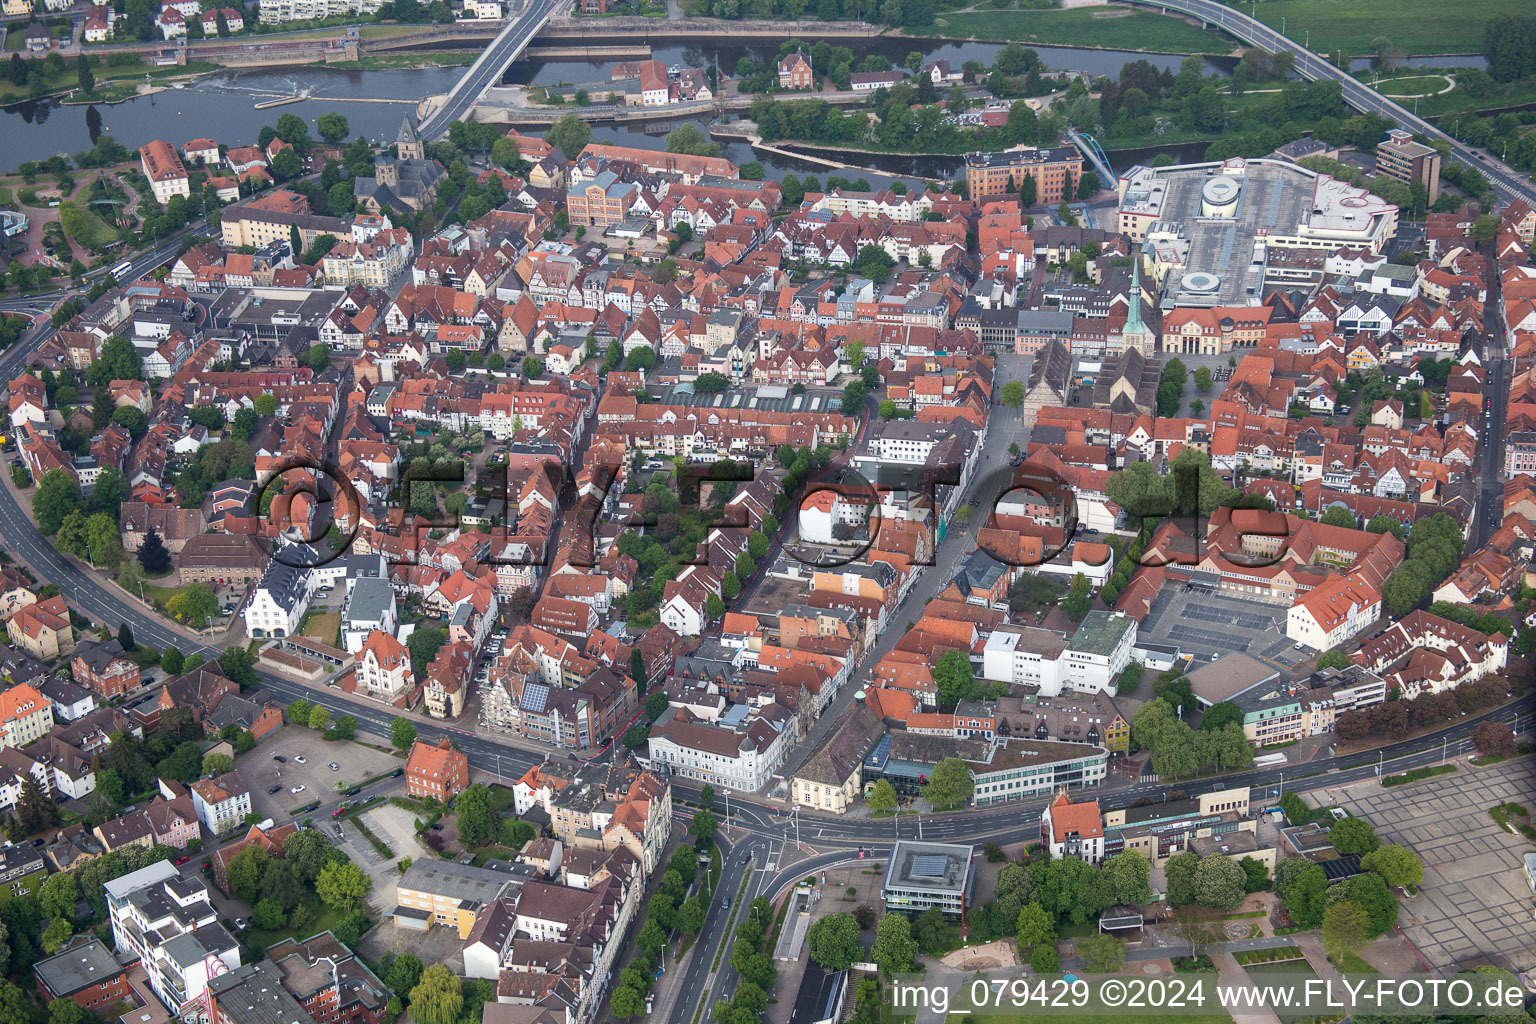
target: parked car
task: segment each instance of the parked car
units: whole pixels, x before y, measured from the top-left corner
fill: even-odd
[[[180,865],[185,864],[191,860],[190,855],[183,855],[175,860],[175,865]]]
[[[283,787],[280,783],[269,788],[269,794],[275,794],[281,791]]]
[[[339,771],[339,765],[335,762],[329,762],[328,765],[329,769],[334,772]]]
[[[444,826],[439,823],[435,823],[430,826],[431,831],[444,831]]]
[[[237,930],[244,930],[246,926],[246,921],[242,918],[235,918],[234,924]]]
[[[281,763],[286,763],[287,759],[281,755],[273,755],[274,762]]]
[[[404,774],[403,768],[396,768],[391,774],[390,778],[397,778]]]
[[[294,758],[295,763],[302,765],[307,764],[307,758],[303,755],[299,755]]]
[[[297,794],[304,791],[306,787],[302,784],[294,787],[290,790],[290,794]]]
[[[359,794],[361,791],[361,787],[353,787],[346,790],[346,795],[351,796]]]

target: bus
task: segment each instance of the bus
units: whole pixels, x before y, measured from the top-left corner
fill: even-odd
[[[113,280],[121,283],[131,271],[131,261],[125,261],[112,268],[111,273]]]
[[[1252,767],[1257,769],[1277,767],[1288,763],[1288,759],[1286,754],[1282,752],[1261,755],[1254,758]]]

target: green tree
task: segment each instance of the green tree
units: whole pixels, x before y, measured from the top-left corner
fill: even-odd
[[[1328,885],[1326,875],[1321,866],[1298,858],[1281,862],[1276,871],[1276,890],[1288,915],[1293,923],[1304,928],[1314,928],[1320,926],[1326,905]]]
[[[873,786],[866,798],[866,803],[870,810],[877,813],[893,811],[897,805],[897,794],[888,779],[880,778]]]
[[[81,498],[78,483],[61,469],[50,469],[42,475],[33,497],[32,510],[40,532],[47,536],[57,533],[62,522],[69,513],[81,508]]]
[[[1166,894],[1169,905],[1175,907],[1184,906],[1195,902],[1196,894],[1196,877],[1201,861],[1200,856],[1192,851],[1184,851],[1169,858],[1164,865],[1166,884]]]
[[[418,983],[411,991],[409,999],[412,1018],[422,1024],[455,1024],[459,1017],[464,1001],[460,980],[441,964],[433,964],[424,970]]]
[[[253,845],[242,851],[230,860],[226,868],[226,878],[231,896],[248,903],[254,903],[258,897],[260,882],[269,862],[269,856],[265,848]]]
[[[876,939],[870,954],[873,961],[886,976],[910,972],[914,968],[917,946],[911,935],[910,925],[906,917],[900,914],[889,914],[882,918],[877,928]]]
[[[349,122],[345,116],[336,112],[329,112],[319,116],[316,121],[316,127],[322,139],[328,142],[337,143],[345,139],[349,132]]]
[[[1101,865],[1100,872],[1107,891],[1108,900],[1115,904],[1144,904],[1151,900],[1150,877],[1150,864],[1145,857],[1133,851],[1124,851],[1107,858]]]
[[[426,967],[415,953],[406,953],[397,956],[384,973],[383,979],[388,987],[397,994],[408,997],[411,991],[418,985]]]
[[[203,756],[201,770],[203,775],[220,775],[234,770],[234,761],[232,755],[217,753],[210,753]]]
[[[54,917],[64,917],[72,921],[78,894],[75,876],[69,872],[58,872],[48,876],[44,881],[39,892],[39,906],[46,915]]]
[[[1333,649],[1322,654],[1318,659],[1316,664],[1318,669],[1330,668],[1343,669],[1348,667],[1349,662],[1347,657],[1340,649]]]
[[[591,128],[577,114],[569,113],[557,120],[544,134],[545,141],[561,149],[573,161],[587,145],[591,137]]]
[[[695,813],[688,830],[689,834],[702,843],[712,842],[717,829],[717,822],[714,814],[706,808]]]
[[[365,899],[371,886],[371,878],[353,863],[344,861],[331,861],[324,866],[315,880],[315,892],[325,904],[337,910],[350,911]],[[442,1024],[452,1024],[450,1019]]]
[[[1125,951],[1124,942],[1112,935],[1101,932],[1076,940],[1075,946],[1077,954],[1083,961],[1086,970],[1092,973],[1113,974],[1123,969],[1125,961]]]
[[[1363,819],[1350,816],[1334,823],[1329,832],[1330,841],[1338,852],[1345,855],[1363,855],[1374,851],[1381,844],[1373,827]]]
[[[322,732],[329,728],[331,721],[331,715],[328,709],[316,703],[311,709],[307,721],[308,727],[317,732]]]
[[[219,614],[219,603],[213,591],[207,584],[195,581],[183,587],[166,602],[166,611],[178,620],[190,623],[196,628]]]
[[[1037,901],[1026,905],[1021,909],[1016,920],[1015,933],[1021,952],[1028,952],[1038,945],[1055,942],[1055,924],[1053,918]]]
[[[961,700],[971,699],[975,694],[976,683],[969,657],[962,651],[952,649],[944,652],[934,666],[933,673],[940,708],[951,709]]]
[[[56,953],[73,934],[72,922],[62,917],[57,917],[50,921],[40,937],[40,943],[44,952],[51,954]]]
[[[1369,917],[1365,909],[1355,902],[1345,899],[1328,906],[1322,917],[1322,935],[1325,947],[1332,956],[1339,957],[1346,953],[1352,953],[1359,949],[1369,937],[1370,931]]]
[[[267,930],[274,930],[282,927],[286,922],[287,916],[281,904],[271,899],[261,899],[253,906],[252,920],[256,927]]]
[[[454,801],[458,817],[457,826],[461,841],[466,848],[476,848],[489,842],[496,837],[496,821],[490,798],[490,792],[484,785],[476,784],[465,789]]]
[[[1076,622],[1081,621],[1092,607],[1091,585],[1083,573],[1076,573],[1069,587],[1068,594],[1061,607],[1071,621]]]
[[[853,963],[863,958],[863,946],[859,934],[860,929],[854,917],[847,913],[835,913],[822,918],[812,925],[807,935],[809,956],[817,963],[832,971],[845,970]]]
[[[415,742],[417,734],[414,724],[410,720],[396,717],[392,722],[390,729],[391,743],[396,749],[404,751],[409,750]]]
[[[1201,905],[1218,909],[1233,910],[1241,904],[1246,895],[1246,873],[1235,861],[1221,854],[1202,858],[1194,874],[1194,889],[1195,901]]]
[[[942,759],[935,765],[931,779],[923,787],[923,797],[936,807],[961,807],[969,801],[974,791],[974,780],[966,763],[958,758],[951,757]]]
[[[327,738],[333,736],[338,739],[349,740],[354,739],[357,728],[357,719],[351,715],[341,715],[334,723]]]
[[[264,417],[272,417],[276,412],[279,405],[277,397],[270,393],[263,393],[256,396],[253,400],[253,406],[258,415]]]
[[[684,901],[678,909],[677,928],[686,935],[697,935],[702,929],[706,914],[706,909],[700,896],[695,894]]]
[[[1005,382],[1001,390],[1000,400],[1004,405],[1017,409],[1021,407],[1025,396],[1025,390],[1022,382],[1014,380]]]
[[[218,655],[217,662],[221,673],[244,690],[256,685],[255,657],[247,648],[240,646],[228,648]]]
[[[1218,730],[1229,724],[1236,723],[1240,725],[1243,718],[1243,714],[1240,708],[1232,701],[1221,701],[1211,706],[1202,717],[1200,727],[1202,731]]]
[[[1379,874],[1387,885],[1395,888],[1414,889],[1422,882],[1424,870],[1422,860],[1410,849],[1396,844],[1384,844],[1364,855],[1361,860],[1361,866],[1366,870]]]
[[[1321,520],[1322,524],[1353,529],[1357,526],[1354,514],[1344,507],[1336,505],[1326,511]]]
[[[1208,367],[1200,366],[1193,372],[1193,377],[1196,389],[1199,393],[1204,394],[1208,393],[1212,390],[1213,384],[1213,376],[1211,371]]]

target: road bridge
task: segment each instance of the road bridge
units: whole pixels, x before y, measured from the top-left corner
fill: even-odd
[[[1101,180],[1101,187],[1108,188],[1114,187],[1117,177],[1104,150],[1094,137],[1080,132],[1074,127],[1068,126],[1068,137],[1072,143],[1093,166]]]
[[[451,121],[464,119],[487,89],[499,81],[508,66],[522,54],[534,38],[544,27],[559,5],[560,0],[530,0],[521,12],[512,17],[460,79],[439,106],[430,113],[419,127],[419,133],[424,140],[436,139],[446,134]]]
[[[1296,73],[1308,80],[1328,79],[1341,83],[1343,100],[1362,112],[1378,114],[1396,122],[1407,131],[1450,144],[1452,155],[1467,165],[1478,168],[1486,177],[1499,199],[1506,203],[1518,197],[1536,205],[1536,188],[1528,178],[1513,172],[1490,156],[1458,141],[1432,124],[1364,84],[1307,48],[1250,16],[1215,0],[1142,0],[1138,5],[1195,17],[1244,41],[1273,52],[1287,51],[1294,55]]]

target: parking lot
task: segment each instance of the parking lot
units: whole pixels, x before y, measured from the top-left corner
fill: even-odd
[[[1509,801],[1529,803],[1533,786],[1532,767],[1527,759],[1518,759],[1479,769],[1463,763],[1455,774],[1385,790],[1371,781],[1340,790],[1338,803],[1373,824],[1383,841],[1409,846],[1421,857],[1426,870],[1418,894],[1402,902],[1397,925],[1435,969],[1457,969],[1486,961],[1517,970],[1528,967],[1536,956],[1536,923],[1531,914],[1531,893],[1523,878],[1523,855],[1531,849],[1529,841],[1500,827],[1487,813],[1490,807]]]
[[[1283,669],[1290,669],[1311,657],[1313,652],[1306,650],[1297,651],[1284,632],[1286,606],[1168,583],[1164,586],[1150,612],[1140,623],[1138,636],[1151,642],[1174,645],[1201,658],[1237,652],[1246,653]]]
[[[280,822],[292,817],[296,809],[317,800],[327,802],[336,800],[347,788],[358,785],[365,779],[403,767],[401,759],[369,747],[346,741],[326,741],[320,732],[289,724],[237,760],[237,765],[252,791],[253,809],[259,814]],[[274,756],[284,756],[285,762],[274,762]],[[302,785],[304,790],[295,794],[292,789]],[[333,772],[328,766],[336,763],[339,769]],[[277,793],[268,792],[274,787],[281,787]]]

